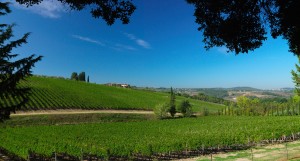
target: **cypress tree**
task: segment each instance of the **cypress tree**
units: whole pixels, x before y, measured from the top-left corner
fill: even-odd
[[[79,72],[78,79],[80,81],[86,81],[85,74],[85,72],[81,72],[80,74]]]
[[[170,107],[169,112],[172,117],[174,117],[176,113],[176,109],[175,100],[175,98],[176,100],[175,95],[172,88],[171,86],[170,99]]]

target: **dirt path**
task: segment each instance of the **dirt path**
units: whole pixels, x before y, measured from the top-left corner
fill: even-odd
[[[254,160],[265,161],[281,161],[296,160],[300,160],[300,141],[296,141],[287,143],[271,145],[261,147],[257,147],[247,150],[225,153],[214,154],[212,158],[212,160],[217,161],[250,161]],[[206,155],[208,156],[202,156],[194,158],[185,159],[177,160],[178,161],[206,161],[211,160],[211,155]]]
[[[135,110],[84,110],[76,109],[72,110],[68,109],[66,110],[60,109],[62,110],[47,110],[29,111],[17,111],[16,114],[11,114],[12,118],[14,116],[18,116],[35,115],[50,115],[67,114],[77,114],[94,113],[109,113],[132,114],[153,114],[153,111]]]

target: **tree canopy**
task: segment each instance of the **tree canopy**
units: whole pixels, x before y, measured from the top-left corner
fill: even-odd
[[[90,7],[91,9],[91,13],[94,18],[101,18],[109,25],[115,24],[114,23],[116,19],[120,19],[121,20],[123,24],[128,24],[130,19],[131,14],[135,11],[136,7],[133,5],[132,0],[80,0],[57,0],[64,4],[69,6],[71,10],[77,10],[79,11],[85,8]],[[16,0],[18,3],[26,5],[27,7],[41,3],[44,0]]]
[[[276,38],[280,36],[288,41],[290,52],[300,56],[299,45],[300,47],[300,22],[299,24],[300,17],[298,16],[300,13],[299,6],[300,8],[300,2],[296,0],[187,0],[188,3],[195,6],[194,16],[196,17],[196,23],[200,24],[198,30],[203,32],[204,37],[203,41],[206,49],[217,46],[227,46],[228,51],[232,51],[237,54],[242,53],[246,53],[260,47],[267,38],[267,32],[269,29],[273,38]]]

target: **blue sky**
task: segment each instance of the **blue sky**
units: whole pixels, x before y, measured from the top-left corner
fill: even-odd
[[[108,26],[102,19],[93,19],[88,10],[79,12],[71,11],[54,0],[44,1],[41,5],[27,8],[18,5],[13,2],[11,6],[13,12],[6,16],[2,16],[1,21],[9,23],[16,23],[15,36],[20,37],[23,33],[31,32],[29,43],[14,51],[24,56],[31,54],[44,55],[43,61],[37,63],[33,70],[34,74],[56,76],[70,77],[72,72],[78,72],[85,71],[90,77],[90,82],[102,83],[115,82],[147,87],[190,87],[194,88],[227,87],[248,86],[265,89],[269,89],[294,86],[290,73],[298,59],[293,54],[288,52],[288,47],[286,41],[279,38],[275,40],[270,37],[262,47],[250,53],[237,55],[225,52],[225,48],[214,48],[206,51],[202,42],[202,34],[198,31],[193,14],[194,8],[183,0],[134,0],[137,9],[132,16],[130,24],[124,25],[118,21],[112,26]]]

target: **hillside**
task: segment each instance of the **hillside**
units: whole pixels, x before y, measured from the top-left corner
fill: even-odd
[[[231,101],[236,101],[236,98],[240,96],[244,96],[252,98],[267,99],[288,99],[294,95],[294,88],[284,88],[268,90],[264,89],[260,89],[249,87],[235,87],[231,88],[177,88],[175,91],[184,95],[196,96],[194,95],[204,94],[208,96],[220,98]],[[162,91],[162,89],[158,89],[157,91]],[[166,88],[163,90],[167,90]]]
[[[158,104],[170,101],[167,93],[148,91],[133,89],[128,89],[117,87],[110,87],[103,85],[88,83],[64,79],[44,77],[37,76],[33,76],[20,84],[20,86],[28,86],[32,88],[32,93],[30,97],[30,100],[26,106],[21,109],[24,110],[54,109],[132,109],[151,110]],[[194,111],[202,111],[205,107],[213,112],[224,107],[223,105],[216,104],[195,100],[190,100],[191,104],[193,105]],[[18,99],[9,98],[5,100],[0,100],[2,105],[6,106],[13,103]],[[176,97],[176,103],[178,104],[185,98],[181,97]]]

